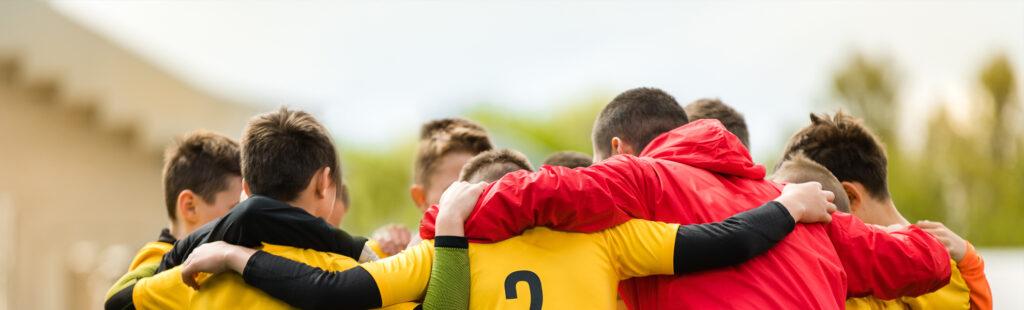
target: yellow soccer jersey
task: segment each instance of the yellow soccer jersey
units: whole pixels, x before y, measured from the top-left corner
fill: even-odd
[[[951,260],[951,270],[950,283],[946,286],[933,292],[916,297],[904,297],[891,300],[883,300],[873,297],[850,298],[846,300],[846,308],[859,310],[878,309],[970,309],[970,292],[966,282],[960,272],[956,262]]]
[[[171,250],[173,244],[166,242],[157,241],[155,242],[149,242],[142,247],[130,263],[129,271],[133,271],[141,265],[148,264],[159,264],[164,254]]]
[[[560,232],[541,227],[531,229],[516,237],[493,244],[470,244],[471,293],[470,304],[472,309],[596,309],[616,309],[617,283],[622,279],[652,275],[673,274],[675,242],[679,225],[639,220],[631,220],[614,228],[591,234]],[[428,241],[393,257],[362,265],[373,277],[380,291],[382,304],[387,305],[408,301],[421,300],[425,292],[433,260],[433,243]]]
[[[198,292],[187,286],[181,280],[180,266],[168,270],[148,279],[144,279],[134,286],[133,299],[136,308],[143,309],[291,309],[288,305],[246,284],[237,273],[225,273],[200,281],[201,288]],[[358,265],[356,261],[343,255],[269,244],[264,244],[263,251],[330,271],[339,271],[346,270]],[[416,304],[401,304],[387,309],[412,309]]]

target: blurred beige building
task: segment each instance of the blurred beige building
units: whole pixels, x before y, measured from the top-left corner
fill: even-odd
[[[101,309],[103,294],[116,277],[125,271],[129,259],[142,244],[155,239],[167,222],[162,200],[161,173],[161,151],[175,136],[201,127],[237,137],[253,109],[217,98],[192,87],[61,15],[42,2],[6,1],[0,3],[0,309]]]

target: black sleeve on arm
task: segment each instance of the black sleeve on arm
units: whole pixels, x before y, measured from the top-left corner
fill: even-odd
[[[107,310],[134,310],[135,308],[133,302],[133,290],[135,284],[131,284],[130,286],[126,287],[120,291],[111,296],[105,303],[104,308]]]
[[[368,309],[381,307],[381,298],[379,289],[370,273],[360,266],[344,271],[330,272],[261,251],[257,251],[248,261],[243,272],[243,277],[245,282],[294,307],[304,309]]]
[[[771,201],[759,207],[735,215],[721,222],[680,226],[675,241],[674,274],[690,273],[739,264],[767,251],[784,238],[795,228],[795,220],[780,202]]]
[[[268,243],[340,254],[358,260],[367,239],[350,235],[344,231],[331,226],[324,221],[296,207],[262,196],[253,196],[242,202],[223,217],[204,226],[192,234],[176,243],[173,249],[165,255],[158,272],[169,269],[181,264],[196,247],[209,242],[220,241],[247,247],[256,247],[264,243]]]

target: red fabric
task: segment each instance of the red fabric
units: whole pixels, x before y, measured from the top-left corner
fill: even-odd
[[[531,227],[544,226],[566,231],[594,232],[620,224],[632,217],[684,224],[716,222],[774,199],[781,193],[779,185],[765,180],[764,166],[754,164],[746,148],[716,120],[698,120],[662,135],[651,142],[639,156],[616,156],[590,167],[573,169],[546,166],[534,174],[523,171],[507,175],[486,189],[466,224],[466,236],[475,242],[495,242],[512,237]],[[742,265],[680,277],[662,276],[631,279],[620,283],[620,294],[630,309],[761,309],[765,307],[785,309],[842,309],[847,296],[873,295],[886,299],[906,295],[913,296],[932,291],[945,285],[950,275],[949,255],[939,242],[916,227],[891,234],[870,227],[847,214],[836,214],[831,224],[800,225],[772,250]],[[432,207],[421,222],[421,237],[432,239],[437,207]]]

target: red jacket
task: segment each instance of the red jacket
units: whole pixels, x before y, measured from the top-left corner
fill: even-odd
[[[639,156],[615,156],[590,167],[573,169],[545,166],[533,173],[522,171],[509,174],[489,186],[481,196],[476,209],[466,221],[465,235],[475,242],[496,242],[519,234],[530,227],[545,226],[565,231],[592,232],[612,227],[634,217],[683,224],[716,222],[769,201],[780,195],[780,186],[765,179],[765,167],[754,164],[746,148],[716,120],[699,120],[665,133],[653,140]],[[916,226],[890,234],[867,225],[851,215],[837,213],[830,224],[798,225],[790,235],[770,251],[741,265],[679,277],[661,276],[631,279],[620,283],[620,294],[631,309],[764,309],[842,309],[847,297],[872,295],[885,299],[923,294],[947,285],[950,274],[949,256],[942,244]],[[421,237],[432,239],[436,207],[428,211],[421,224]]]

